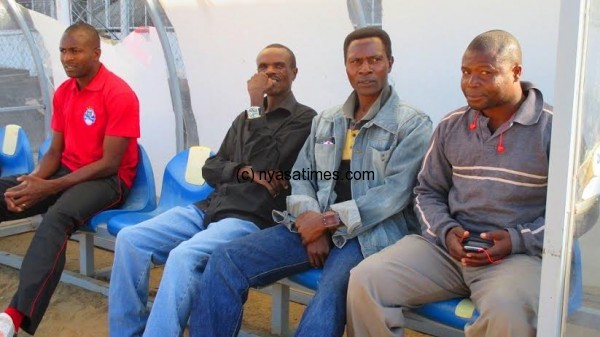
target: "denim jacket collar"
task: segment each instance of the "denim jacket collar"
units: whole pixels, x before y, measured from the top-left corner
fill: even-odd
[[[371,120],[388,100],[393,92],[390,85],[384,87],[380,94],[376,100],[369,109],[368,113],[361,120]],[[354,120],[354,114],[356,110],[357,102],[357,96],[354,90],[349,96],[343,105],[342,110],[345,117],[351,120]]]
[[[399,122],[396,114],[379,113],[382,111],[388,111],[394,109],[394,107],[400,103],[400,99],[396,92],[389,85],[389,96],[379,110],[373,110],[369,112],[369,114],[373,113],[373,116],[362,128],[368,128],[375,125],[391,133],[395,133],[397,129]],[[324,114],[321,119],[333,121],[335,125],[344,125],[344,128],[340,128],[345,132],[347,125],[349,106],[353,109],[355,97],[353,92],[348,98],[346,102],[341,107],[341,113],[333,114]],[[379,102],[387,90],[383,90],[378,100]]]

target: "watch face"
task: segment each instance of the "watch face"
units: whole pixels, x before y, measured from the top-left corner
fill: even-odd
[[[337,213],[327,213],[323,215],[323,221],[326,226],[335,226],[339,225],[340,221],[339,217]]]
[[[258,107],[251,107],[247,109],[247,117],[248,119],[252,119],[260,117],[260,108]]]

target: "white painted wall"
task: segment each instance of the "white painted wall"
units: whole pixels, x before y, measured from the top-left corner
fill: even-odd
[[[329,1],[315,0],[292,1],[286,0],[255,1],[233,0],[223,1],[163,0],[162,4],[177,33],[184,60],[191,93],[192,105],[197,120],[200,142],[214,149],[218,148],[234,117],[250,105],[245,83],[256,71],[255,58],[259,51],[267,45],[275,42],[284,44],[293,50],[297,57],[299,72],[294,85],[294,91],[299,101],[319,111],[331,105],[340,103],[348,94],[351,87],[347,84],[343,66],[342,45],[344,37],[352,28],[346,9],[346,2],[342,0]]]
[[[350,92],[344,69],[342,44],[344,38],[352,29],[345,0],[177,0],[161,0],[162,4],[177,33],[187,72],[201,143],[217,148],[235,115],[247,107],[246,80],[255,72],[255,56],[261,48],[270,43],[277,42],[287,45],[296,53],[300,73],[293,87],[298,100],[320,111],[330,106],[342,103]],[[383,27],[391,35],[396,62],[391,77],[402,98],[428,113],[436,123],[448,112],[465,104],[459,85],[461,56],[467,45],[477,34],[492,29],[504,29],[514,34],[522,44],[524,55],[524,78],[537,84],[551,103],[553,97],[558,24],[559,0],[485,0],[456,0],[452,1],[432,0],[413,1],[383,0]]]
[[[466,104],[460,88],[460,68],[462,56],[467,46],[474,37],[482,32],[494,29],[502,29],[514,34],[521,44],[523,53],[524,80],[532,81],[541,89],[547,101],[553,102],[560,0],[460,0],[384,1],[383,26],[392,37],[396,62],[393,76],[397,89],[405,99],[412,102],[432,116],[432,120],[436,123],[448,112]]]

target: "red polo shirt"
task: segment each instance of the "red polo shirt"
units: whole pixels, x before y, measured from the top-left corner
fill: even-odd
[[[56,90],[53,100],[54,109],[51,123],[52,129],[63,134],[64,140],[64,150],[62,154],[62,164],[73,171],[101,159],[103,154],[103,143],[105,135],[131,138],[118,169],[118,175],[130,188],[134,179],[138,160],[137,139],[140,135],[139,110],[139,102],[133,90],[120,78],[101,65],[99,71],[89,84],[80,91],[77,86],[76,80],[72,78],[67,80]]]

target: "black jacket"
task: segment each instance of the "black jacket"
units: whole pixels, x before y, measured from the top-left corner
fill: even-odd
[[[314,110],[297,102],[294,96],[292,92],[279,106],[259,118],[248,120],[245,111],[237,116],[223,141],[217,154],[206,161],[202,171],[204,179],[215,189],[206,199],[195,204],[205,212],[204,225],[231,217],[251,221],[262,229],[274,225],[271,214],[273,210],[284,210],[286,206],[286,198],[290,193],[290,189],[282,192],[276,197],[272,197],[266,188],[256,183],[237,179],[237,172],[242,166],[250,165],[255,172],[271,170],[291,171],[294,162],[310,131],[312,119],[317,114]]]

